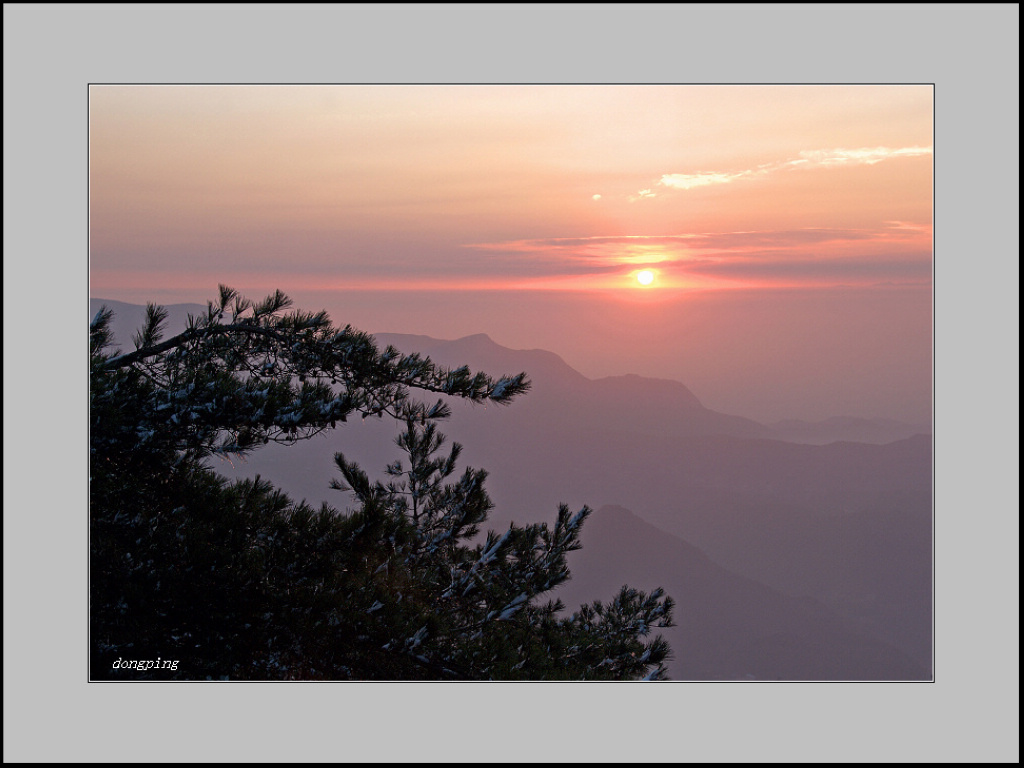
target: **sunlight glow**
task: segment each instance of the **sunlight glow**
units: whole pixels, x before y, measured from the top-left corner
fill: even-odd
[[[654,275],[653,271],[649,270],[642,270],[636,274],[636,278],[640,284],[645,285],[650,285],[654,280]]]

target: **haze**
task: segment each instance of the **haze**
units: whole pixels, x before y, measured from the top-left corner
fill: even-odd
[[[930,424],[932,407],[932,88],[921,86],[95,86],[90,89],[90,294],[128,302],[205,302],[222,282],[256,298],[280,287],[303,309],[327,309],[334,320],[374,332],[412,333],[452,339],[483,332],[507,348],[552,350],[589,378],[630,373],[684,382],[707,407],[764,421],[846,415]],[[648,287],[635,279],[642,269],[655,275]]]

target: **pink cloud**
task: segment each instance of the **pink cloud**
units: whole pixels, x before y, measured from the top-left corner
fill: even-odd
[[[887,222],[873,229],[821,228],[652,235],[627,235],[531,239],[493,243],[477,243],[465,247],[484,251],[511,263],[515,259],[535,264],[550,275],[561,267],[562,274],[595,274],[624,273],[644,267],[656,267],[667,275],[703,275],[728,280],[763,281],[797,278],[815,283],[832,279],[875,282],[889,280],[917,282],[931,278],[931,226],[904,222]],[[517,273],[529,271],[521,263]]]

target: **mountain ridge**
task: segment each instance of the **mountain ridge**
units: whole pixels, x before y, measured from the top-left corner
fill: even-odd
[[[778,440],[760,423],[711,411],[687,397],[684,384],[635,376],[588,379],[555,354],[539,350],[507,350],[482,333],[451,342],[424,336],[377,334],[378,342],[405,341],[398,348],[431,356],[439,365],[469,366],[495,375],[527,372],[535,386],[510,407],[451,401],[452,416],[440,427],[447,437],[464,445],[463,464],[488,469],[488,491],[501,515],[523,523],[546,521],[562,501],[571,507],[621,505],[650,525],[696,546],[718,565],[786,596],[816,601],[843,618],[861,636],[899,648],[925,670],[931,669],[931,543],[932,441],[929,435],[913,435],[882,444],[836,441],[821,445]],[[265,446],[236,467],[217,466],[229,478],[259,473],[294,497],[344,508],[345,497],[327,488],[337,471],[331,457],[339,450],[378,477],[395,456],[395,424],[374,419],[349,422],[345,427],[289,447]],[[784,653],[765,639],[764,653]]]
[[[432,357],[437,354],[454,365],[466,364],[461,358],[467,354],[484,360],[499,358],[521,361],[530,378],[552,379],[580,384],[587,382],[614,398],[622,384],[638,386],[655,396],[679,395],[675,405],[704,413],[700,431],[723,429],[725,433],[805,444],[823,445],[835,442],[859,442],[878,444],[898,441],[917,434],[930,434],[929,427],[891,419],[838,415],[815,421],[793,418],[764,423],[742,416],[723,413],[706,408],[699,399],[684,383],[677,380],[629,373],[592,378],[580,373],[555,352],[538,348],[516,349],[497,344],[487,333],[475,333],[449,340],[422,334],[384,332],[372,334],[381,346],[391,344],[403,352],[417,352]],[[144,323],[145,306],[115,300],[90,298],[90,320],[102,303],[115,310],[112,326],[119,345],[129,345],[133,333]],[[206,304],[183,303],[163,305],[169,311],[167,328],[184,327],[188,314],[206,313]],[[490,371],[485,365],[477,364],[479,368],[493,374],[516,373],[520,371]],[[659,416],[655,413],[646,416],[648,421],[659,421]]]
[[[605,505],[594,511],[583,527],[582,549],[568,556],[572,578],[556,592],[570,614],[579,605],[612,596],[624,582],[647,593],[659,586],[675,601],[674,627],[655,630],[669,642],[674,652],[668,666],[672,680],[928,680],[928,671],[893,645],[862,633],[826,606],[813,599],[790,596],[718,564],[696,545],[656,527],[622,505]],[[495,520],[499,530],[505,521]]]

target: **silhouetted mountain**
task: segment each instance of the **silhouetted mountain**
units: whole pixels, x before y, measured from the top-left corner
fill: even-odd
[[[548,520],[557,504],[623,504],[660,528],[695,544],[724,566],[788,594],[815,598],[842,614],[861,631],[902,648],[923,667],[931,669],[931,438],[925,434],[883,445],[839,441],[826,445],[798,444],[757,437],[768,429],[748,420],[709,411],[681,384],[628,376],[587,380],[548,352],[505,350],[481,335],[447,343],[432,340],[428,352],[440,363],[468,365],[495,373],[529,372],[535,389],[509,408],[478,409],[460,403],[445,432],[466,445],[466,461],[492,470],[489,485],[498,509],[524,520]],[[413,340],[381,334],[377,338],[403,349],[420,349]],[[384,441],[368,467],[393,458]]]
[[[772,431],[752,420],[718,413],[705,408],[688,388],[679,382],[628,375],[591,380],[574,370],[555,354],[542,350],[512,350],[498,345],[483,333],[448,342],[423,337],[398,334],[374,334],[380,344],[391,344],[402,350],[421,350],[437,362],[450,366],[468,365],[493,374],[512,374],[526,370],[535,386],[529,396],[516,404],[517,420],[524,424],[547,423],[552,410],[557,410],[560,420],[568,422],[592,421],[599,413],[602,429],[640,434],[671,434],[678,435],[725,434],[750,437],[769,437]]]
[[[90,299],[89,321],[93,318],[103,305],[114,311],[110,326],[117,344],[125,353],[134,349],[133,336],[145,324],[146,310],[145,306],[106,299]],[[174,304],[165,306],[169,314],[165,324],[166,331],[165,338],[181,331],[186,327],[189,314],[197,315],[206,313],[208,307],[204,304]]]
[[[868,419],[849,417],[833,417],[822,421],[812,422],[795,419],[784,420],[768,425],[776,439],[792,442],[815,444],[824,444],[840,441],[882,444],[904,439],[920,434],[931,434],[931,428],[927,425],[918,425],[887,419]]]
[[[583,548],[569,557],[573,578],[556,592],[570,612],[586,601],[609,599],[624,582],[647,591],[661,585],[675,600],[675,627],[660,630],[674,650],[668,667],[674,680],[927,680],[931,675],[897,648],[859,633],[828,608],[814,600],[788,596],[718,565],[698,548],[655,527],[620,506],[606,506],[597,510],[585,524],[582,540]]]
[[[931,523],[932,455],[930,436],[920,435],[882,445],[863,443],[798,444],[771,439],[772,430],[751,420],[710,411],[681,383],[629,375],[589,380],[550,351],[505,349],[482,333],[449,342],[423,336],[377,334],[378,341],[453,366],[465,365],[495,375],[528,372],[534,389],[509,407],[453,403],[453,416],[441,429],[465,446],[462,463],[489,470],[488,486],[499,516],[525,522],[553,520],[557,504],[628,507],[641,519],[699,548],[717,564],[776,593],[817,601],[841,616],[859,635],[896,646],[927,672],[931,670]],[[224,463],[216,468],[230,476],[261,474],[296,497],[345,508],[350,498],[327,487],[337,472],[331,456],[341,450],[378,478],[398,453],[393,443],[398,427],[389,419],[354,420],[327,435],[288,447],[267,446],[236,467]],[[791,636],[784,629],[751,645],[789,671],[804,629]],[[656,549],[621,553],[636,566],[661,567]],[[609,578],[643,588],[657,585],[608,567]],[[880,666],[867,677],[885,678],[895,656]],[[862,659],[875,658],[876,646],[864,646]],[[738,625],[749,619],[735,615],[721,619]],[[778,616],[796,616],[779,607]],[[182,317],[186,310],[168,307]]]

